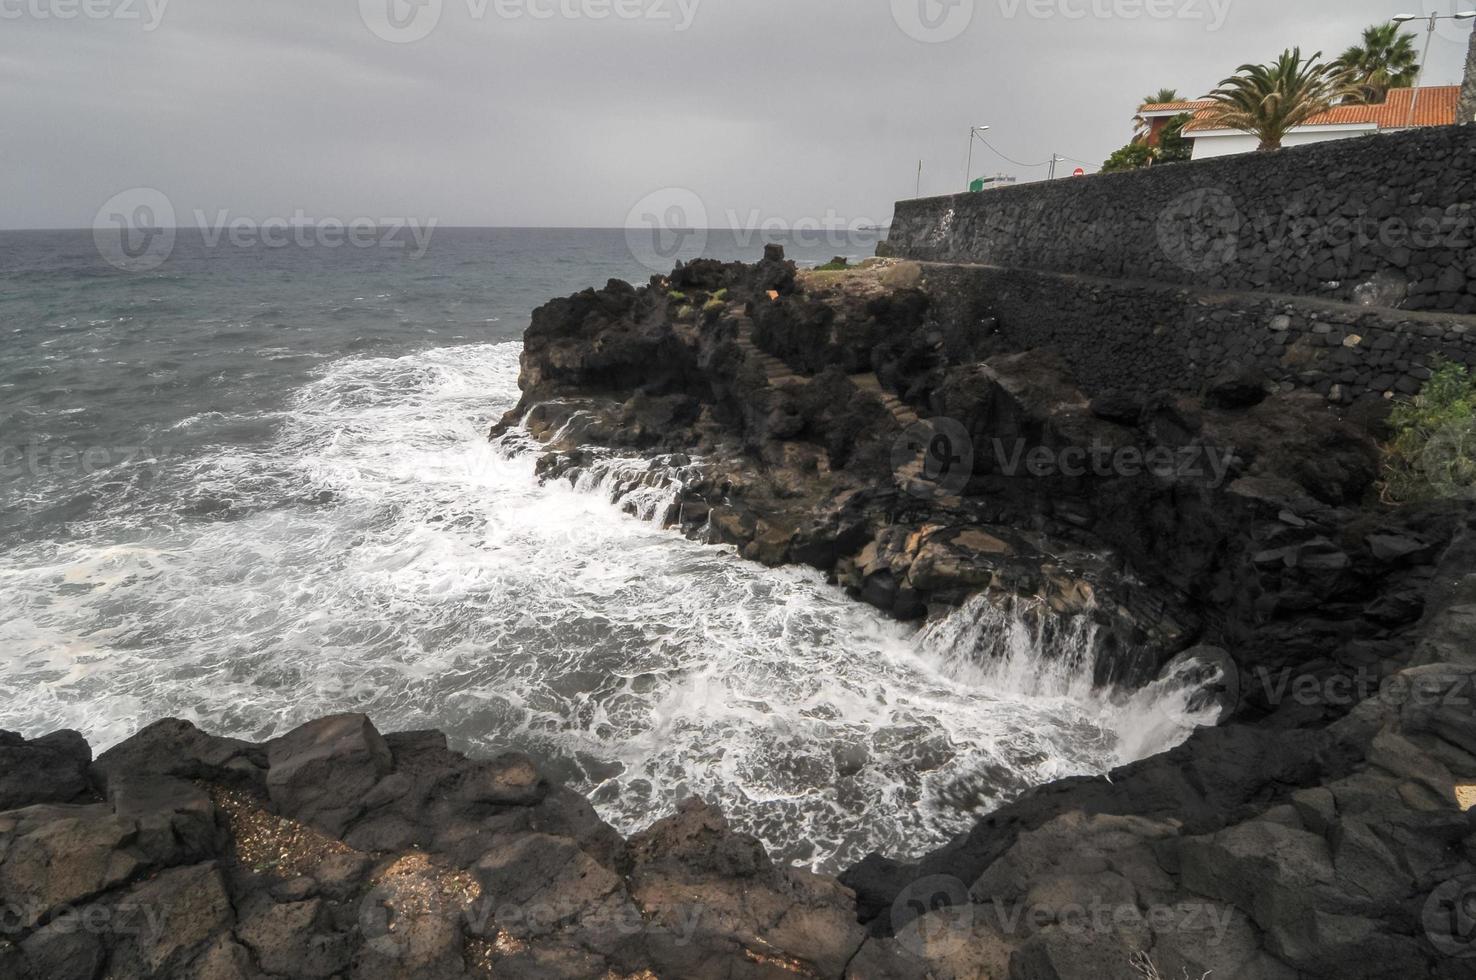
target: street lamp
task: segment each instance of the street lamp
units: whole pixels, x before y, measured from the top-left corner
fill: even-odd
[[[1411,130],[1414,126],[1421,82],[1432,38],[1439,20],[1467,20],[1476,18],[1476,10],[1444,15],[1433,12],[1428,15],[1427,36],[1414,88],[1412,94],[1406,128]],[[1401,24],[1427,19],[1425,14],[1402,14],[1392,18],[1394,23]]]
[[[977,137],[982,143],[982,138],[979,134],[990,129],[988,125],[982,125],[978,126],[971,126],[969,136],[969,147],[968,162],[966,172],[966,190],[970,187],[971,183],[972,167],[972,157],[974,142]]]

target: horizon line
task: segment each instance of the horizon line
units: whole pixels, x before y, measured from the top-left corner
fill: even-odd
[[[618,226],[559,225],[452,225],[439,223],[434,226],[440,229],[462,230],[595,231],[635,231],[640,232],[658,230],[649,228]],[[729,226],[683,226],[658,229],[662,231],[735,231],[754,235],[773,234],[813,234],[817,232],[847,230],[849,226],[837,225],[814,228],[777,230],[771,229],[748,229]],[[0,228],[0,234],[50,232],[93,232],[113,229],[100,229],[90,226]],[[162,226],[168,230],[205,230],[196,225]],[[891,220],[884,224],[866,225],[861,230],[882,230],[890,227]],[[287,225],[288,228],[313,228],[316,224]]]

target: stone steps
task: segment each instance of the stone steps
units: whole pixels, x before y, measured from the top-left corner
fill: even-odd
[[[926,463],[920,454],[916,459],[900,468],[895,472],[895,483],[901,490],[932,501],[946,507],[962,507],[962,498],[944,494],[936,484],[926,478]]]
[[[920,416],[912,409],[891,393],[883,395],[883,403],[899,423],[905,428],[920,421]]]
[[[738,325],[738,333],[736,344],[748,359],[757,364],[765,375],[770,387],[800,383],[804,383],[809,380],[799,375],[785,362],[757,347],[752,338],[753,328],[752,319],[741,313],[735,313],[735,319]]]
[[[771,387],[807,383],[808,379],[799,375],[782,360],[760,349],[753,341],[753,322],[741,309],[735,307],[730,310],[737,325],[736,344],[746,358],[759,366]],[[903,430],[922,421],[918,413],[890,391],[886,390],[873,371],[850,376],[853,384],[861,391],[874,396]],[[944,496],[933,483],[925,478],[925,460],[920,456],[894,473],[895,484],[903,491],[945,506],[961,506],[962,502],[958,497]]]
[[[896,470],[894,477],[895,485],[904,492],[926,499],[945,507],[961,507],[963,502],[960,497],[943,494],[936,484],[926,478],[926,462],[921,452],[915,459]],[[850,376],[850,380],[859,390],[875,396],[904,430],[924,421],[917,412],[892,393],[884,388],[875,373],[867,372]]]
[[[850,376],[850,380],[856,387],[864,392],[875,395],[903,429],[921,421],[920,415],[894,394],[884,389],[880,381],[874,373],[866,372]]]

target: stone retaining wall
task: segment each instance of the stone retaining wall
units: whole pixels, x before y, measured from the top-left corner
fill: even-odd
[[[962,262],[1178,284],[1207,289],[1283,293],[1409,309],[1476,313],[1476,125],[1424,129],[1288,148],[1276,153],[1243,155],[1161,166],[1141,171],[1035,183],[977,193],[898,202],[891,234],[880,253],[931,261]]]
[[[1147,283],[968,265],[926,265],[925,278],[939,320],[956,329],[973,329],[985,322],[1013,350],[1048,349],[1063,356],[1083,389],[1093,394],[1112,389],[1195,392],[1236,369],[1248,369],[1285,389],[1313,389],[1339,404],[1417,392],[1437,358],[1476,366],[1476,318],[1371,308],[1295,297],[1200,291]]]

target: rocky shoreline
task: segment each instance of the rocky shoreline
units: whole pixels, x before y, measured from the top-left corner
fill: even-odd
[[[712,806],[696,800],[626,840],[523,755],[469,761],[435,733],[381,734],[361,715],[325,718],[263,745],[210,736],[181,721],[160,722],[94,760],[80,735],[0,736],[0,977],[495,977],[1201,978],[1476,977],[1476,710],[1476,545],[1468,506],[1386,506],[1377,500],[1379,412],[1277,387],[1234,365],[1201,392],[1081,390],[1059,357],[1009,348],[986,298],[942,288],[947,269],[891,260],[834,272],[800,271],[774,250],[755,266],[696,261],[639,288],[616,280],[536,310],[522,357],[523,400],[492,433],[506,447],[539,452],[539,476],[601,487],[630,511],[767,565],[804,564],[824,571],[857,598],[904,620],[926,622],[973,603],[1013,604],[1043,624],[1089,616],[1101,635],[1093,681],[1130,690],[1154,683],[1191,685],[1211,721],[1176,749],[1099,777],[1069,779],[1030,791],[917,863],[872,856],[835,879],[777,865]]]

